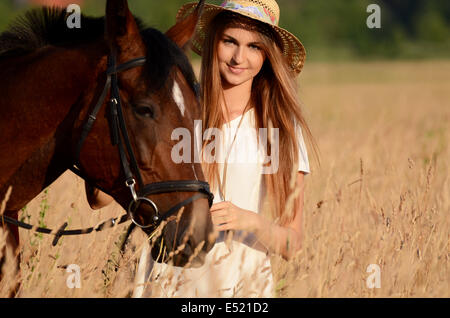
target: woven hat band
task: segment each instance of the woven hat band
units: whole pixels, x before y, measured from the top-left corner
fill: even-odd
[[[242,14],[252,17],[256,19],[272,25],[278,26],[279,18],[279,12],[275,12],[269,8],[261,5],[259,1],[224,1],[220,6],[220,7]]]

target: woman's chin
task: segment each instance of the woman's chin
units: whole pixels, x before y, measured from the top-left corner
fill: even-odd
[[[250,79],[243,76],[242,75],[242,74],[237,75],[235,74],[228,74],[224,77],[223,78],[223,82],[225,83],[224,87],[232,87],[241,85],[245,83]]]

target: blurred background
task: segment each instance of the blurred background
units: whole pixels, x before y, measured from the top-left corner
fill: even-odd
[[[299,37],[307,49],[309,60],[385,59],[414,59],[450,57],[450,1],[436,0],[278,0],[281,9],[280,25]],[[30,7],[44,4],[66,6],[70,3],[80,4],[84,14],[98,16],[103,14],[106,0],[0,0],[0,31],[4,30],[14,17]],[[177,9],[190,0],[130,0],[130,8],[148,25],[165,31],[174,23]],[[366,19],[371,14],[366,12],[367,5],[374,3],[381,7],[381,29],[369,29],[366,25]],[[220,4],[222,0],[216,0],[209,3]]]

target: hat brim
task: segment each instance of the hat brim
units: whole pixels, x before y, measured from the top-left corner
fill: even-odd
[[[271,27],[278,34],[283,54],[287,60],[287,63],[296,74],[300,73],[303,67],[306,57],[306,52],[304,47],[298,38],[288,31],[280,27],[268,23],[254,16],[249,13],[226,8],[211,4],[205,4],[204,8],[197,26],[196,32],[191,42],[193,51],[201,56],[204,39],[206,34],[205,30],[213,18],[219,13],[223,11],[229,11],[237,13],[258,21]],[[184,19],[188,16],[195,10],[197,3],[187,3],[180,8],[176,17],[176,21],[178,22]]]

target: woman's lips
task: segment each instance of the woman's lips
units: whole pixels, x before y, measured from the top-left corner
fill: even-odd
[[[234,67],[230,65],[228,65],[228,67],[230,71],[231,73],[232,71],[232,73],[237,75],[242,73],[245,69],[246,68],[240,68]]]

